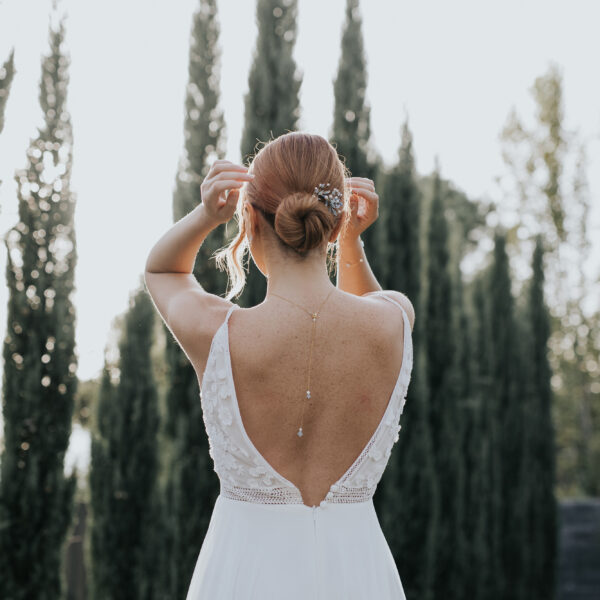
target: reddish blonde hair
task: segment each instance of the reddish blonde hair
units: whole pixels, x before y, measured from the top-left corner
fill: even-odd
[[[230,287],[225,299],[240,296],[245,285],[246,273],[242,267],[245,252],[249,247],[242,210],[244,200],[250,202],[273,230],[279,247],[293,260],[304,260],[312,249],[321,247],[342,218],[343,220],[340,236],[350,215],[345,178],[350,175],[334,148],[323,136],[295,131],[289,132],[267,142],[252,158],[248,173],[254,173],[255,179],[246,183],[241,191],[235,215],[238,226],[238,234],[230,243],[215,253],[217,267],[228,272]],[[319,183],[330,183],[330,189],[338,188],[343,195],[343,206],[335,217],[326,205],[312,194]],[[330,252],[337,244],[327,241],[327,252],[330,268],[334,261]]]

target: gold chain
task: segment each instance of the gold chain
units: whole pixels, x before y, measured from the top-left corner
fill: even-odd
[[[306,394],[303,405],[299,429],[297,435],[302,438],[303,430],[302,428],[305,404],[306,399],[311,397],[310,386],[310,376],[312,353],[314,342],[314,337],[316,325],[316,320],[321,309],[321,308],[334,290],[335,288],[329,291],[329,293],[316,312],[313,313],[296,303],[275,293],[269,293],[269,295],[276,296],[289,302],[307,312],[312,319],[313,323],[311,333],[311,341],[309,353],[309,359]]]

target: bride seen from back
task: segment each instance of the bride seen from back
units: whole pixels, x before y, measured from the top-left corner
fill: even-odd
[[[274,528],[300,527],[309,510],[315,531],[306,544],[329,544],[323,528],[344,507],[364,510],[364,526],[370,531],[359,533],[344,525],[345,535],[368,536],[368,557],[381,556],[381,564],[361,582],[365,589],[385,597],[381,584],[401,592],[400,580],[376,520],[372,497],[398,436],[400,419],[412,368],[412,331],[415,315],[409,299],[397,290],[382,290],[369,265],[360,234],[377,220],[379,199],[371,179],[349,176],[334,147],[321,136],[292,131],[266,143],[247,167],[224,160],[215,161],[201,185],[201,203],[176,224],[154,245],[146,263],[146,284],[157,309],[195,369],[200,385],[203,413],[213,460],[222,487],[211,519],[213,539],[205,538],[187,598],[198,598],[216,585],[206,571],[215,551],[213,545],[234,535],[218,517],[228,511],[228,522],[254,507],[272,507],[264,516]],[[209,232],[235,217],[239,229],[231,241],[215,254],[217,266],[228,271],[230,286],[224,297],[206,292],[192,273],[197,252]],[[246,250],[266,280],[266,295],[261,303],[244,309],[231,301],[242,294],[245,283],[244,259]],[[353,571],[347,562],[360,559],[340,555],[339,569]],[[335,286],[330,279],[331,266],[337,267]],[[335,579],[335,570],[323,576]],[[298,597],[313,597],[299,590]],[[356,592],[357,583],[346,582]]]
[[[249,168],[226,161],[216,161],[201,185],[202,203],[196,208],[213,228],[236,217],[239,232],[228,245],[215,254],[217,266],[228,270],[231,285],[225,298],[204,292],[197,283],[179,292],[171,280],[165,283],[171,290],[159,290],[159,278],[145,275],[154,301],[159,293],[170,303],[173,326],[169,326],[195,368],[200,383],[213,338],[231,304],[230,299],[242,293],[246,274],[241,264],[246,249],[268,283],[264,301],[253,307],[235,311],[228,323],[230,354],[240,413],[246,431],[258,451],[274,469],[301,489],[305,504],[318,504],[339,476],[352,464],[375,430],[385,410],[402,362],[403,319],[397,308],[369,293],[382,291],[366,259],[359,235],[378,218],[378,196],[370,179],[349,176],[333,145],[320,136],[292,131],[269,142],[256,154]],[[407,297],[392,290],[385,292],[406,307],[412,327],[414,312]],[[328,270],[336,250],[337,285],[332,284]],[[328,197],[314,192],[329,189]]]

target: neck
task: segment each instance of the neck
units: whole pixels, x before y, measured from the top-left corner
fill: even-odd
[[[285,260],[272,261],[268,266],[267,287],[266,299],[272,293],[291,299],[300,299],[313,300],[321,297],[330,292],[333,285],[328,274],[326,261],[323,255],[319,255],[312,258],[308,258],[301,262],[295,262],[289,259]]]

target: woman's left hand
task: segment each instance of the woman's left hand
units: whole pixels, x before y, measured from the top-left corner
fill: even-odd
[[[226,160],[217,160],[213,164],[207,175],[201,184],[201,202],[204,206],[205,211],[209,218],[217,224],[226,223],[233,217],[237,204],[241,187],[247,182],[252,180],[255,175],[248,173],[248,168],[242,165],[238,165]]]

